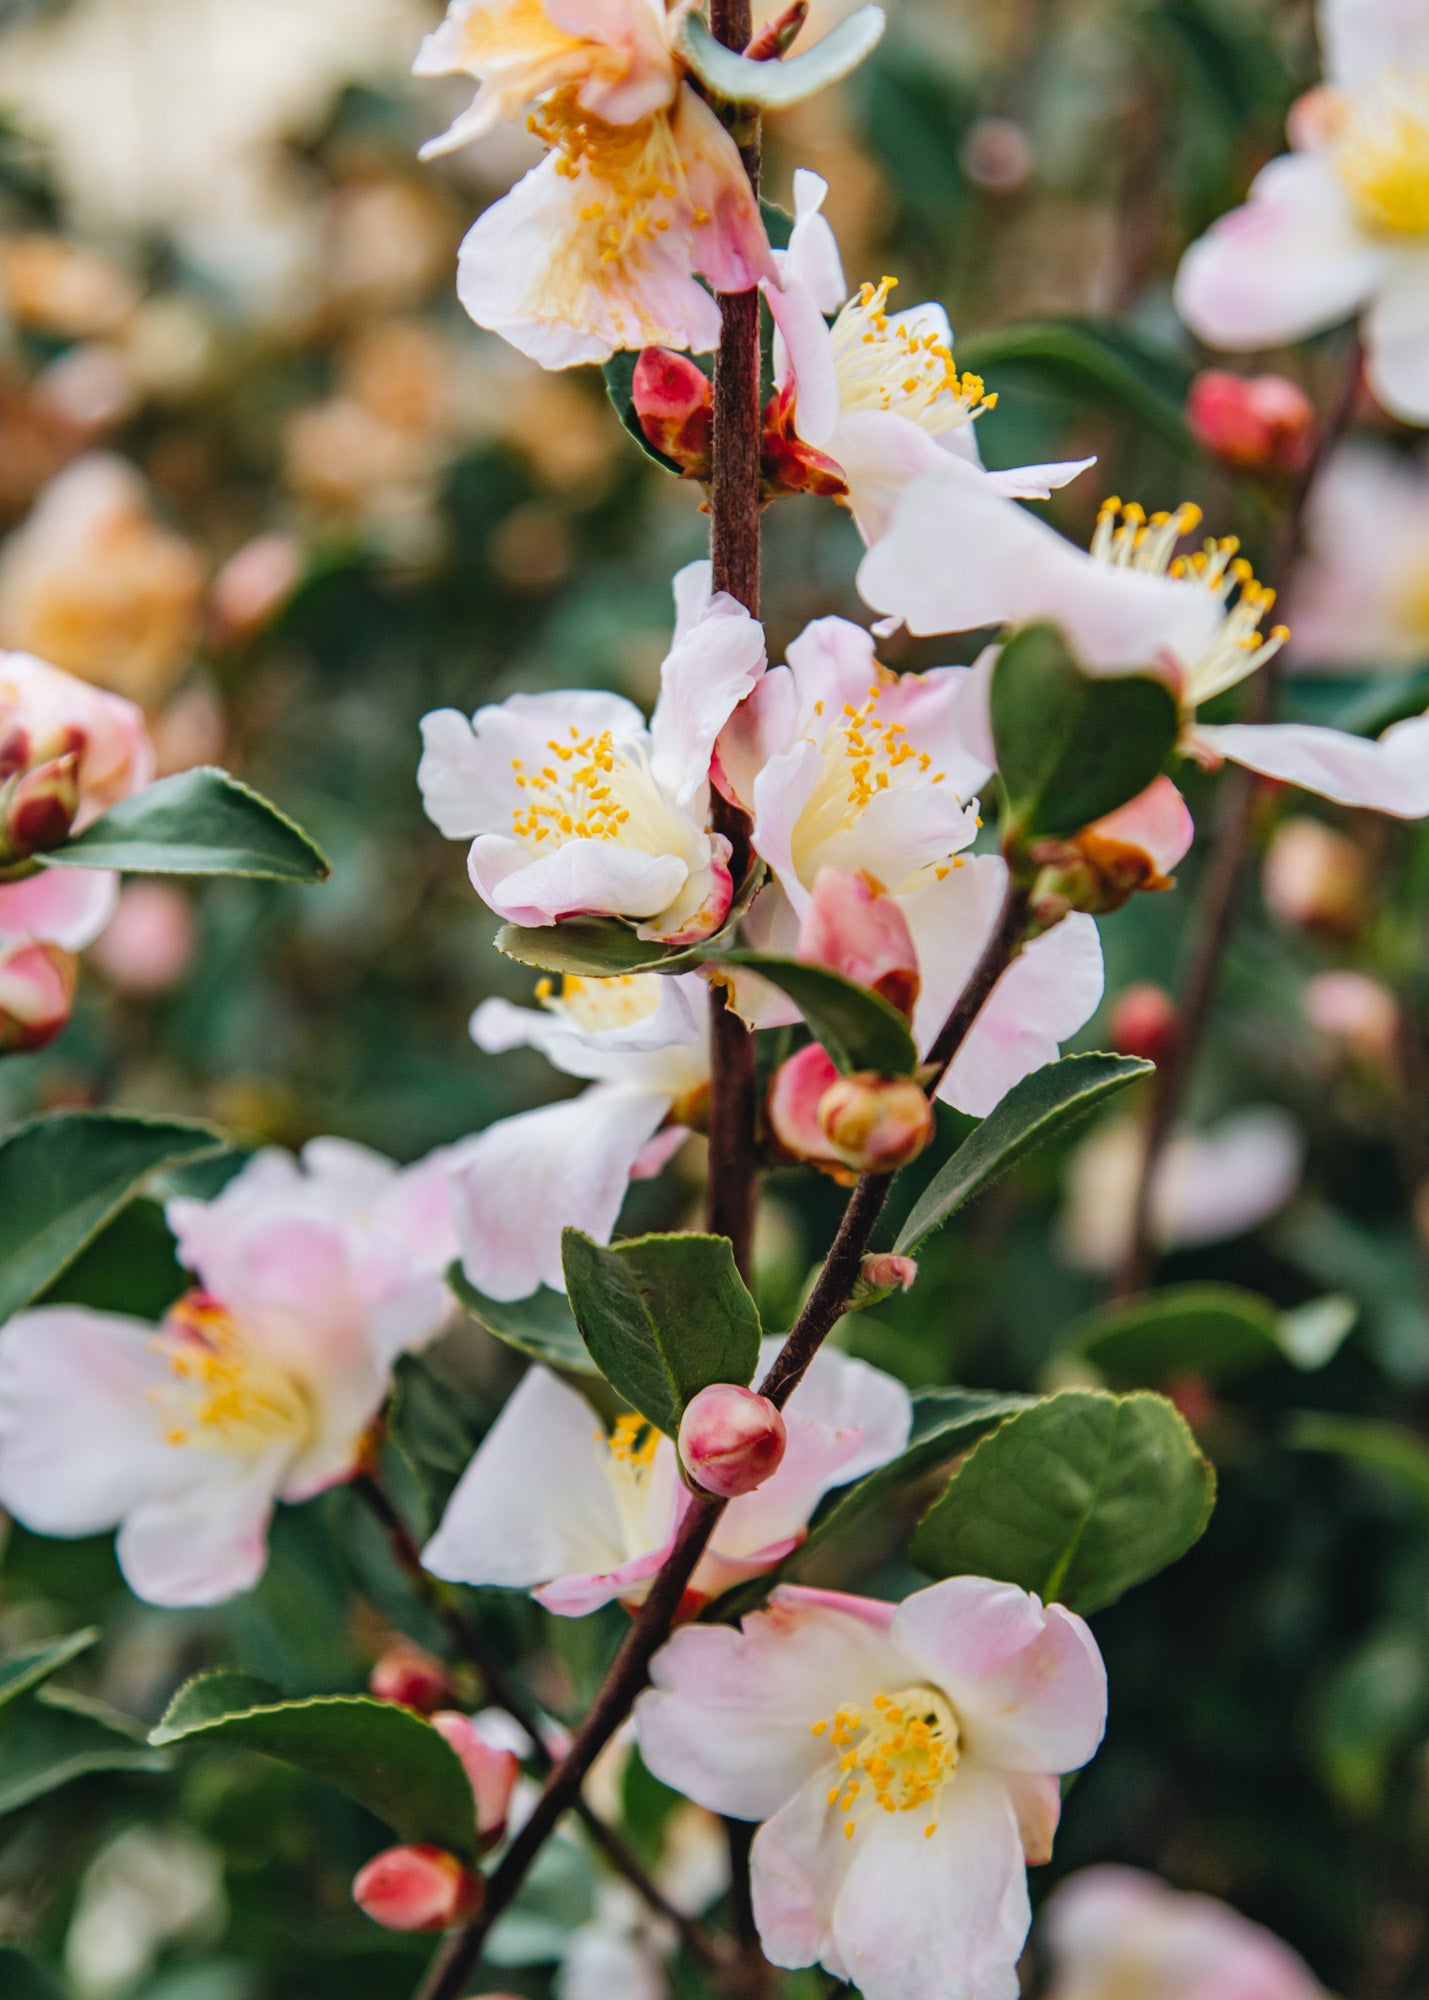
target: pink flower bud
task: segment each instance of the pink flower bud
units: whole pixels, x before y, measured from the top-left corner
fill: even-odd
[[[484,1845],[496,1840],[504,1829],[511,1796],[519,1774],[519,1762],[512,1750],[495,1748],[483,1737],[468,1717],[454,1711],[438,1711],[430,1720],[459,1757],[472,1785],[476,1806],[477,1826]]]
[[[864,871],[825,866],[818,871],[811,902],[799,929],[798,954],[801,959],[824,966],[877,993],[907,1017],[911,1017],[920,987],[917,953],[903,911],[895,899],[884,892],[877,880]]]
[[[449,1706],[456,1697],[454,1684],[442,1663],[417,1647],[399,1644],[386,1651],[375,1664],[369,1676],[368,1689],[376,1699],[412,1709],[426,1715]]]
[[[772,1081],[767,1104],[767,1123],[778,1144],[794,1158],[821,1164],[834,1159],[818,1118],[819,1106],[829,1087],[838,1079],[838,1069],[820,1043],[812,1042],[781,1064]]]
[[[70,1015],[78,968],[77,958],[57,946],[42,943],[28,943],[0,950],[0,1054],[35,1051],[47,1045],[61,1032]]]
[[[1302,1009],[1308,1021],[1331,1041],[1339,1043],[1345,1051],[1380,1068],[1389,1068],[1395,1059],[1400,1028],[1400,1006],[1394,994],[1378,981],[1352,970],[1335,970],[1317,974],[1308,981],[1302,999]]]
[[[92,949],[92,957],[109,980],[123,991],[138,995],[158,994],[174,986],[188,966],[195,946],[195,922],[188,896],[173,883],[156,880],[137,880],[125,884],[112,918]]]
[[[910,1078],[889,1078],[867,1072],[837,1078],[826,1090],[818,1106],[818,1124],[832,1152],[848,1166],[860,1172],[893,1172],[915,1159],[934,1135],[934,1112],[923,1090]]]
[[[386,1928],[406,1932],[433,1932],[451,1929],[469,1920],[480,1908],[484,1891],[481,1877],[448,1852],[432,1845],[408,1845],[391,1848],[374,1857],[357,1875],[353,1883],[353,1899],[366,1915]]]
[[[1304,467],[1314,438],[1314,408],[1305,392],[1293,380],[1274,374],[1246,377],[1217,369],[1200,373],[1192,383],[1185,411],[1193,434],[1205,450],[1232,465],[1256,471],[1294,472]]]
[[[1298,815],[1280,824],[1266,852],[1262,873],[1262,896],[1271,914],[1284,924],[1329,938],[1353,938],[1362,930],[1371,906],[1370,883],[1365,858],[1353,841],[1318,820]]]
[[[26,856],[59,848],[68,838],[80,803],[79,754],[72,749],[26,771],[16,779],[5,804],[0,844],[10,856]]]
[[[678,1443],[681,1462],[693,1482],[704,1491],[728,1500],[755,1490],[777,1470],[785,1454],[787,1435],[783,1415],[771,1401],[750,1389],[736,1384],[714,1383],[699,1391],[686,1407],[679,1426]]]
[[[302,549],[294,537],[272,531],[249,540],[222,566],[212,585],[211,604],[215,620],[226,637],[244,638],[261,628],[282,608],[297,586],[302,573]]]
[[[881,1290],[897,1288],[908,1292],[916,1278],[918,1269],[916,1260],[896,1253],[867,1253],[861,1261],[860,1278],[863,1284]]]
[[[1030,139],[1022,126],[1005,117],[987,116],[975,120],[968,130],[959,152],[959,162],[969,179],[990,193],[1004,195],[1016,193],[1025,185],[1035,169],[1036,160]]]
[[[684,476],[705,479],[709,478],[714,385],[688,356],[656,347],[646,347],[638,357],[632,379],[632,402],[645,436],[654,447],[679,465]]]
[[[1140,982],[1125,988],[1114,1003],[1110,1029],[1111,1045],[1121,1054],[1161,1063],[1170,1056],[1179,1039],[1180,1023],[1175,1001],[1163,988],[1148,982]]]

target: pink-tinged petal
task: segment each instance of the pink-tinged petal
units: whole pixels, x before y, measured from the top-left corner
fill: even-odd
[[[1045,499],[1097,463],[1095,456],[1076,461],[1049,462],[989,472],[985,475],[996,491],[1004,497],[1015,499]]]
[[[819,1106],[840,1072],[820,1043],[812,1042],[779,1065],[771,1082],[766,1106],[769,1128],[778,1144],[797,1160],[834,1165],[837,1161],[818,1117]]]
[[[893,897],[881,891],[865,871],[822,867],[814,882],[812,899],[799,931],[798,954],[801,959],[832,969],[855,983],[878,992],[905,1013],[911,1013],[919,982],[916,948],[900,905]]]
[[[607,1452],[600,1420],[585,1399],[543,1368],[533,1366],[519,1384],[456,1487],[434,1536],[423,1551],[423,1565],[435,1576],[466,1584],[529,1589],[558,1577],[615,1568],[625,1553],[613,1488],[603,1469]]]
[[[717,292],[741,292],[764,281],[777,282],[777,271],[758,205],[733,139],[706,102],[687,83],[680,88],[671,122],[686,176],[689,204],[703,219],[693,228],[693,265]],[[694,343],[646,340],[639,344],[685,345]]]
[[[191,1476],[182,1488],[142,1502],[125,1517],[116,1541],[116,1555],[129,1588],[148,1602],[174,1608],[218,1605],[254,1587],[266,1567],[268,1526],[285,1457],[282,1448],[258,1460],[184,1452]]]
[[[1045,1864],[1051,1857],[1061,1809],[1061,1788],[1058,1776],[1050,1774],[1004,1772],[999,1773],[1016,1815],[1025,1860],[1031,1865]]]
[[[834,1908],[854,1858],[841,1815],[826,1801],[832,1773],[830,1766],[817,1772],[757,1833],[751,1850],[751,1884],[756,1922],[763,1951],[772,1964],[793,1969],[834,1961],[842,1975],[833,1936]]]
[[[494,1299],[525,1298],[543,1283],[564,1290],[560,1251],[561,1230],[569,1224],[606,1243],[614,1229],[635,1162],[670,1110],[670,1097],[598,1084],[575,1099],[496,1122],[475,1139],[453,1181],[453,1199],[464,1270],[471,1284]]]
[[[1288,724],[1197,726],[1195,740],[1219,756],[1347,806],[1359,807],[1414,820],[1429,815],[1429,715],[1395,724],[1378,742],[1310,724]]]
[[[499,834],[478,835],[469,853],[468,872],[478,894],[496,913],[521,926],[545,927],[574,914],[595,914],[650,919],[667,909],[687,882],[690,869],[677,854],[649,854],[612,840],[573,838],[551,853],[533,860],[526,844]]]
[[[1357,227],[1345,188],[1330,161],[1303,152],[1273,160],[1254,181],[1246,205],[1220,218],[1184,255],[1175,283],[1175,305],[1185,323],[1210,346],[1238,350],[1279,346],[1352,317],[1381,281],[1389,253]]]
[[[775,1591],[768,1609],[746,1618],[740,1630],[715,1626],[684,1627],[660,1650],[651,1665],[651,1690],[642,1696],[635,1711],[642,1756],[654,1774],[711,1810],[746,1819],[768,1819],[832,1759],[826,1740],[812,1733],[812,1725],[846,1703],[867,1703],[905,1664],[887,1641],[885,1607],[866,1617],[861,1603],[782,1588]]]
[[[656,1178],[670,1162],[690,1135],[688,1128],[680,1125],[674,1125],[657,1133],[640,1151],[631,1170],[632,1182]]]
[[[154,1397],[172,1379],[167,1362],[152,1350],[154,1328],[138,1320],[71,1306],[50,1306],[16,1314],[0,1333],[0,1504],[34,1532],[72,1537],[112,1529],[139,1500],[166,1492],[183,1480],[186,1455],[164,1441],[164,1423]]]
[[[750,811],[753,806],[755,780],[772,755],[785,751],[797,730],[799,711],[798,690],[792,673],[786,665],[766,671],[744,702],[738,707],[720,736],[718,748],[720,790]]]
[[[1144,852],[1157,872],[1167,876],[1187,853],[1194,838],[1194,822],[1181,794],[1169,778],[1162,775],[1132,801],[1092,824],[1086,831],[1105,841]]]
[[[622,1600],[636,1602],[643,1597],[645,1587],[664,1564],[674,1543],[668,1539],[650,1550],[603,1570],[563,1575],[532,1592],[533,1598],[554,1615],[569,1617],[586,1616],[608,1604]]]
[[[866,554],[858,573],[859,592],[874,609],[902,617],[914,633],[953,632],[1046,619],[1058,624],[1087,668],[1104,672],[1148,670],[1169,658],[1187,667],[1202,655],[1219,621],[1220,608],[1209,593],[1179,581],[1095,561],[1015,503],[1002,499],[982,474],[943,452],[940,467],[910,484],[898,499],[887,531]]]
[[[80,800],[74,824],[78,831],[112,805],[148,784],[154,775],[154,754],[142,710],[133,702],[92,685],[27,653],[0,652],[0,714],[19,721],[28,739],[31,762],[42,762],[71,749],[79,749]],[[126,488],[134,476],[126,465],[95,454],[74,469],[108,484],[108,467],[117,465]]]
[[[754,780],[752,843],[801,921],[811,894],[800,878],[794,855],[794,832],[823,772],[823,753],[818,744],[800,737],[790,749],[770,758]]]
[[[1366,373],[1371,389],[1384,408],[1407,423],[1422,425],[1429,421],[1429,257],[1422,249],[1405,253],[1394,264],[1365,319]]]
[[[852,1858],[834,1907],[832,1929],[837,1956],[865,2000],[927,2000],[931,1994],[956,1994],[960,2000],[1017,2000],[1020,1990],[1016,1968],[1031,1920],[1017,1818],[1004,1786],[990,1773],[964,1765],[933,1807],[887,1815],[869,1810],[848,1843]]]
[[[1337,450],[1315,482],[1307,508],[1307,553],[1295,575],[1286,614],[1293,635],[1286,652],[1295,667],[1379,671],[1413,666],[1422,658],[1425,642],[1421,616],[1415,610],[1423,548],[1429,541],[1429,487],[1422,458],[1404,459],[1382,446],[1356,443]]]
[[[109,871],[51,868],[16,882],[0,884],[0,941],[32,941],[52,943],[72,952],[84,949],[101,933],[114,913],[119,897],[119,877]]]
[[[707,781],[716,740],[738,704],[749,694],[764,671],[766,657],[762,626],[734,598],[723,592],[714,595],[692,621],[687,618],[661,668],[660,694],[650,725],[651,769],[657,783],[683,807]]]
[[[1085,1621],[1058,1604],[1043,1607],[1037,1598],[1011,1584],[959,1575],[914,1594],[900,1606],[891,1626],[892,1640],[921,1662],[934,1685],[944,1689],[956,1709],[968,1755],[992,1769],[1046,1774],[1077,1769],[1092,1757],[1106,1727],[1106,1668]]]

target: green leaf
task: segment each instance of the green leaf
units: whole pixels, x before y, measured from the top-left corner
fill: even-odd
[[[1183,415],[1190,370],[1140,342],[1123,327],[1085,321],[1028,321],[963,340],[958,345],[959,366],[981,373],[1009,365],[1022,365],[1047,378],[1081,400],[1136,416],[1189,454],[1193,444]]]
[[[432,1725],[410,1710],[362,1696],[324,1696],[285,1702],[270,1684],[244,1673],[221,1672],[202,1676],[182,1687],[149,1740],[157,1746],[216,1743],[256,1751],[295,1766],[343,1791],[391,1825],[404,1842],[433,1844],[470,1858],[476,1836],[472,1788],[458,1757]]]
[[[1139,795],[1163,769],[1180,734],[1177,702],[1166,684],[1148,675],[1094,676],[1084,674],[1056,626],[1040,622],[1022,628],[1004,643],[992,676],[991,713],[1000,777],[1011,808],[1010,839],[1067,838]]]
[[[758,1361],[761,1330],[757,1309],[736,1268],[728,1238],[697,1234],[648,1235],[605,1249],[574,1228],[563,1231],[563,1264],[572,1311],[592,1357],[618,1393],[660,1430],[674,1437],[687,1402],[713,1381],[749,1384]]]
[[[781,60],[755,61],[716,42],[704,18],[692,12],[685,16],[676,36],[676,52],[712,94],[731,103],[776,110],[798,103],[849,75],[881,41],[887,20],[881,7],[867,4],[845,18],[808,51]]]
[[[304,831],[260,794],[216,767],[203,767],[164,778],[119,803],[61,848],[39,857],[45,866],[101,868],[140,873],[243,876],[307,883],[325,880],[331,872],[328,859]]]
[[[52,1642],[18,1651],[0,1662],[0,1709],[38,1685],[93,1645],[100,1636],[99,1628],[91,1627]]]
[[[1429,1509],[1429,1446],[1414,1430],[1390,1422],[1332,1412],[1303,1412],[1292,1415],[1288,1427],[1288,1442],[1297,1449],[1326,1453],[1346,1459],[1363,1470],[1381,1476],[1402,1495],[1420,1507]]]
[[[169,1759],[146,1742],[123,1717],[71,1691],[41,1687],[8,1704],[0,1718],[0,1814],[12,1812],[79,1778],[101,1772],[163,1772]]]
[[[691,970],[722,955],[767,877],[767,866],[759,860],[751,868],[719,931],[697,945],[685,947],[662,946],[639,938],[632,927],[610,917],[569,918],[551,926],[526,928],[508,924],[501,926],[495,941],[498,949],[516,962],[549,972],[582,977],[609,977],[648,972],[671,974]]]
[[[899,1254],[915,1255],[921,1244],[950,1217],[1034,1149],[1072,1128],[1123,1087],[1152,1071],[1153,1065],[1143,1060],[1093,1052],[1064,1058],[1032,1073],[1011,1089],[933,1178],[903,1225],[894,1247]]]
[[[1213,1382],[1228,1381],[1265,1365],[1288,1360],[1304,1369],[1323,1365],[1355,1320],[1353,1303],[1333,1296],[1283,1314],[1257,1294],[1224,1284],[1191,1284],[1162,1290],[1128,1303],[1100,1310],[1073,1324],[1062,1344],[1088,1361],[1114,1390],[1157,1386],[1176,1374],[1193,1373]]]
[[[197,1122],[104,1111],[73,1111],[47,1115],[10,1130],[0,1141],[0,1322],[46,1290],[153,1175],[223,1150],[222,1135]]]
[[[35,1960],[16,1948],[0,1946],[0,1993],[8,2000],[64,2000],[61,1989]]]
[[[974,1447],[919,1525],[912,1544],[913,1561],[938,1578],[967,1573],[1003,1579],[1084,1613],[1101,1609],[1184,1554],[1204,1531],[1214,1502],[1215,1476],[1180,1415],[1166,1399],[1146,1393],[1119,1396],[1069,1389],[1012,1416]]]
[[[1364,1816],[1381,1808],[1394,1764],[1423,1736],[1429,1716],[1429,1665],[1421,1632],[1392,1619],[1372,1630],[1333,1670],[1312,1707],[1313,1743],[1317,1760],[1330,1788],[1350,1812]]]
[[[512,1302],[491,1301],[470,1284],[458,1260],[449,1267],[445,1279],[466,1311],[497,1339],[536,1360],[565,1371],[591,1375],[599,1373],[585,1345],[565,1295],[543,1286],[527,1298]]]
[[[911,1075],[917,1065],[917,1049],[905,1017],[882,997],[820,965],[739,948],[724,954],[722,961],[757,971],[797,1003],[810,1029],[842,1072],[872,1071],[888,1076]]]

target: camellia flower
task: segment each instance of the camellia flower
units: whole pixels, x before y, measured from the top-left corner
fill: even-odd
[[[455,710],[438,710],[423,719],[424,753],[417,773],[428,814],[448,838],[472,838],[468,869],[478,893],[497,913],[522,926],[548,926],[567,916],[597,914],[625,919],[646,939],[675,943],[699,942],[720,927],[732,901],[728,841],[707,831],[709,765],[717,734],[764,669],[762,628],[731,596],[710,593],[708,563],[695,563],[675,578],[678,625],[662,670],[660,697],[648,728],[635,706],[615,695],[585,691],[515,695],[467,720]]]
[[[716,300],[695,279],[699,272],[715,291],[740,292],[775,274],[764,228],[735,144],[706,103],[683,80],[669,43],[679,16],[655,0],[452,0],[446,21],[425,41],[415,67],[422,75],[471,74],[482,85],[473,106],[425,154],[451,150],[526,112],[528,127],[551,148],[547,158],[473,224],[460,253],[457,292],[470,315],[549,369],[607,360],[616,349],[651,345],[708,350],[717,345],[720,323]]]
[[[605,979],[566,977],[558,994],[549,980],[539,984],[540,1009],[520,1008],[498,998],[485,1001],[472,1016],[472,1037],[490,1054],[533,1045],[564,1073],[592,1080],[581,1096],[498,1121],[462,1145],[452,1176],[452,1193],[464,1272],[477,1289],[498,1300],[523,1298],[543,1284],[562,1290],[561,1229],[574,1225],[604,1243],[610,1238],[630,1181],[658,1173],[694,1125],[704,1124],[709,1082],[708,989],[699,974],[641,974]]]
[[[1320,0],[1319,19],[1327,83],[1296,103],[1288,125],[1292,152],[1273,161],[1255,178],[1247,204],[1223,217],[1185,255],[1176,282],[1176,308],[1192,330],[1214,347],[1247,351],[1293,341],[1361,314],[1369,382],[1386,409],[1412,423],[1429,422],[1429,16],[1414,6],[1365,6],[1362,0]]]
[[[798,437],[834,463],[847,482],[847,503],[866,542],[877,540],[900,493],[912,479],[940,465],[948,453],[979,467],[974,421],[997,403],[979,376],[956,369],[950,328],[943,307],[930,302],[890,315],[885,308],[896,280],[885,278],[848,299],[837,244],[820,211],[828,186],[819,176],[801,168],[794,175],[796,218],[787,251],[775,254],[779,281],[763,286],[777,325],[776,386],[794,397],[793,421]],[[1095,462],[1089,459],[1025,467],[988,475],[997,491],[1014,496],[1043,498]]]
[[[1047,2000],[1326,2000],[1325,1992],[1302,1959],[1278,1938],[1216,1898],[1174,1890],[1156,1878],[1135,1869],[1106,1865],[1082,1870],[1058,1886],[1039,1921],[1052,1958],[1053,1974]]]
[[[1283,627],[1260,631],[1274,595],[1258,583],[1231,537],[1179,556],[1176,545],[1200,522],[1199,510],[1190,505],[1148,517],[1139,506],[1104,502],[1090,553],[1081,552],[1023,509],[995,494],[985,480],[951,460],[935,474],[914,482],[898,503],[889,531],[862,561],[858,586],[870,605],[903,618],[914,632],[960,631],[1046,619],[1060,626],[1086,670],[1103,673],[1150,671],[1165,677],[1182,705],[1181,751],[1213,767],[1225,759],[1337,801],[1410,819],[1429,815],[1429,715],[1395,724],[1376,742],[1308,723],[1204,725],[1196,710],[1243,681],[1277,651],[1289,635]]]
[[[581,1616],[617,1599],[637,1603],[663,1563],[690,1498],[680,1479],[674,1445],[636,1413],[620,1417],[609,1437],[586,1399],[542,1367],[530,1368],[463,1475],[422,1561],[433,1574],[451,1581],[528,1590],[548,1609],[563,1616]],[[691,1581],[690,1591],[704,1599],[773,1566],[801,1543],[815,1506],[824,1493],[884,1464],[906,1446],[911,1420],[909,1395],[893,1377],[832,1349],[823,1349],[786,1405],[787,1449],[778,1469],[758,1489],[728,1503]],[[763,1342],[759,1374],[771,1364],[782,1343]]]
[[[119,1564],[136,1595],[165,1606],[218,1603],[254,1585],[265,1567],[267,1526],[275,1500],[301,1501],[354,1474],[398,1354],[433,1337],[451,1304],[427,1257],[414,1253],[387,1222],[413,1184],[391,1169],[378,1195],[376,1157],[329,1141],[308,1178],[270,1154],[260,1156],[211,1203],[176,1199],[166,1211],[182,1258],[200,1278],[156,1327],[123,1315],[58,1304],[19,1313],[0,1332],[0,1503],[36,1533],[90,1535],[118,1525]]]
[[[1295,668],[1356,673],[1395,671],[1419,665],[1429,654],[1429,471],[1422,456],[1401,457],[1380,446],[1358,441],[1340,448],[1316,479],[1306,509],[1306,552],[1291,583],[1287,617],[1293,631],[1287,655]]]
[[[656,1655],[636,1716],[642,1756],[655,1774],[713,1812],[763,1822],[750,1855],[754,1912],[765,1954],[777,1966],[820,1964],[872,2000],[925,2000],[931,1994],[958,1994],[961,2000],[1016,2000],[1016,1965],[1030,1921],[1024,1864],[1048,1859],[1061,1805],[1057,1774],[1080,1767],[1094,1754],[1105,1724],[1107,1680],[1097,1646],[1082,1619],[1008,1584],[962,1575],[918,1592],[900,1604],[780,1586],[767,1609],[744,1620],[742,1628],[687,1626]]]

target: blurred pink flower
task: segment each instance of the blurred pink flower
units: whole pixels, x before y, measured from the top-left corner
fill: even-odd
[[[1366,441],[1342,446],[1315,482],[1307,508],[1306,551],[1292,582],[1287,613],[1292,635],[1287,652],[1296,668],[1360,673],[1391,672],[1420,664],[1429,654],[1429,465],[1421,454],[1407,458]]]
[[[192,907],[182,889],[160,879],[127,883],[121,891],[113,916],[93,949],[93,959],[113,985],[136,995],[158,994],[171,988],[182,976],[192,957],[196,935]]]

